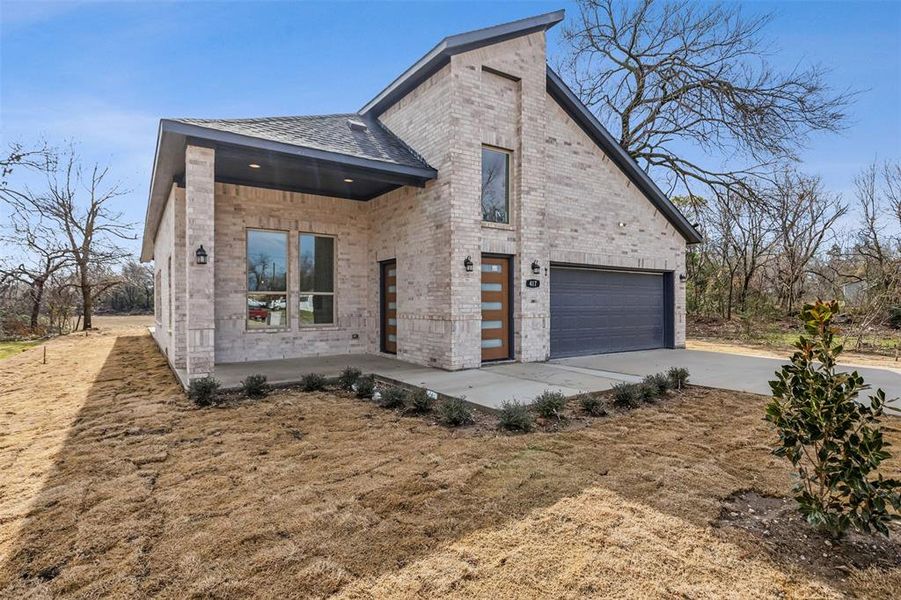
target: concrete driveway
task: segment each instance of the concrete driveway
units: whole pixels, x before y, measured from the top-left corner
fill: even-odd
[[[696,350],[678,350],[660,349],[654,350],[600,355],[552,360],[549,365],[570,370],[574,369],[614,379],[622,379],[627,375],[637,380],[646,375],[666,370],[673,365],[689,369],[691,383],[712,387],[770,395],[769,381],[774,378],[774,372],[788,360]],[[840,370],[856,370],[873,389],[883,388],[888,398],[896,399],[892,404],[901,409],[898,399],[901,394],[901,371],[884,368],[840,366]]]

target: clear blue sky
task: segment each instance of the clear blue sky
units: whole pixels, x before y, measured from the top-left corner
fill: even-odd
[[[145,2],[57,2],[0,0],[0,122],[3,141],[30,141],[42,136],[52,142],[77,141],[85,158],[112,164],[114,176],[134,191],[120,203],[132,221],[143,220],[158,120],[162,117],[245,117],[354,111],[446,35],[562,8],[575,13],[569,2]],[[901,2],[744,2],[746,12],[776,10],[776,18],[767,31],[774,51],[772,62],[781,69],[814,62],[830,66],[835,87],[864,90],[852,108],[851,124],[844,134],[815,137],[804,154],[805,170],[822,175],[828,186],[850,198],[852,176],[873,159],[901,158]],[[551,61],[558,50],[559,32],[551,31],[549,50]]]

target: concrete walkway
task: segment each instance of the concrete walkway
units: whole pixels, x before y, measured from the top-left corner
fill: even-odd
[[[448,396],[458,397],[487,408],[496,409],[505,401],[512,400],[528,403],[545,390],[561,391],[568,396],[588,391],[603,391],[620,382],[638,382],[646,375],[666,370],[672,366],[686,367],[691,373],[690,382],[701,385],[769,395],[768,383],[784,360],[777,359],[693,350],[667,350],[663,349],[552,360],[545,363],[503,363],[476,369],[454,372],[411,364],[383,355],[344,355],[237,363],[216,364],[216,375],[225,388],[236,388],[247,374],[262,373],[273,384],[295,383],[305,374],[313,372],[336,377],[345,366],[353,366],[365,373],[373,373],[411,385],[427,388]],[[889,398],[901,397],[901,373],[887,369],[865,367],[857,369],[870,385],[883,388]],[[895,406],[901,409],[901,402],[895,400]]]
[[[249,374],[264,374],[272,385],[295,383],[305,374],[316,372],[330,377],[336,376],[347,366],[356,367],[364,373],[372,373],[408,384],[429,389],[448,396],[457,397],[490,409],[499,408],[504,401],[513,399],[526,403],[547,389],[558,391],[571,395],[584,391],[608,389],[619,381],[596,374],[574,372],[544,363],[522,364],[514,363],[461,371],[450,371],[411,364],[383,355],[338,355],[306,358],[216,364],[216,376],[226,389],[240,387],[241,380]]]

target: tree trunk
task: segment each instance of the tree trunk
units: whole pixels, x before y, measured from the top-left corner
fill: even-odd
[[[32,331],[35,331],[38,326],[41,305],[44,288],[44,280],[38,280],[34,282],[32,290],[32,303],[30,319],[30,327]]]
[[[92,329],[92,287],[89,281],[86,265],[80,267],[80,278],[83,308],[83,323],[82,330],[85,331]]]

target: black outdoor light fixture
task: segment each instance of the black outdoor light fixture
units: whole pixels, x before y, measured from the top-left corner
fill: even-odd
[[[201,244],[200,247],[196,250],[195,254],[196,258],[196,264],[203,265],[207,264],[207,253]]]
[[[531,264],[531,269],[532,273],[537,275],[540,274],[540,266],[538,262],[534,260]]]
[[[474,265],[471,256],[467,256],[464,260],[464,265],[466,272],[472,272],[474,268]]]
[[[680,282],[685,282],[687,279],[687,275],[684,273],[680,273],[679,278]]]

